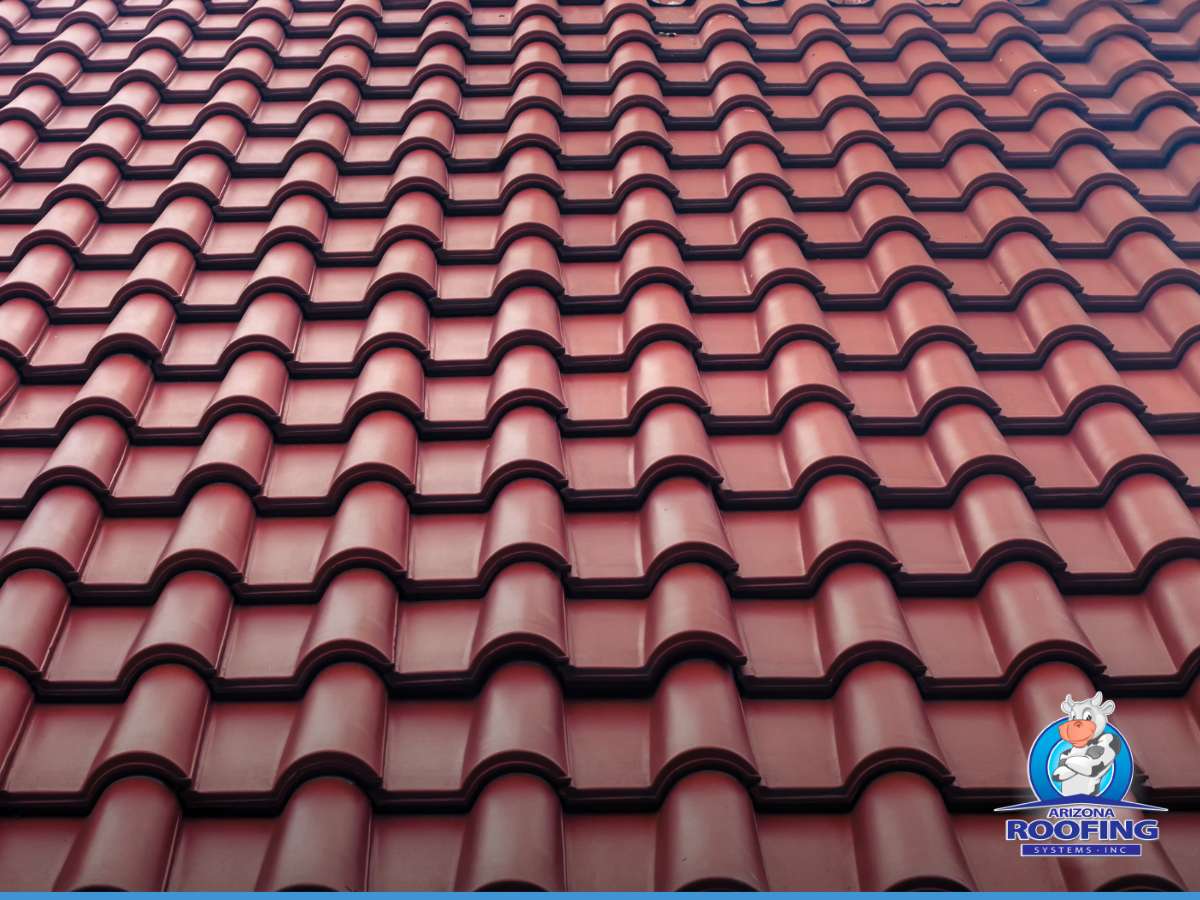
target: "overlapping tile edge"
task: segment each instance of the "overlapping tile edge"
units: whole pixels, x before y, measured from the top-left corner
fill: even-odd
[[[468,3],[45,3],[0,2],[0,408],[0,871],[11,886],[171,888],[1179,887],[1200,884],[1193,853],[1200,785],[1180,760],[1198,744],[1199,556],[1196,186],[1197,2],[828,2],[473,6]],[[1179,809],[1143,860],[1014,865],[983,808],[1021,793],[1024,747],[1066,690],[1112,694],[1139,749],[1139,794]],[[972,736],[981,722],[1003,745],[986,765]],[[888,824],[920,814],[930,827],[901,834]]]

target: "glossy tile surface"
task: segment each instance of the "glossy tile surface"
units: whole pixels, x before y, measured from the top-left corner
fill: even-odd
[[[475,3],[464,0],[0,0],[0,884],[22,889],[575,889],[1200,888],[1200,413],[1200,5],[1192,0],[737,0]],[[990,808],[1026,797],[1027,748],[1064,697],[1098,691],[1113,699],[1137,758],[1136,797],[1168,806],[1161,839],[1136,859],[1020,861]]]

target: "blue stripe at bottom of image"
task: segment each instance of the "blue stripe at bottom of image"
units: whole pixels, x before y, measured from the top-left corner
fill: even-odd
[[[1025,844],[1020,847],[1022,857],[1116,856],[1137,857],[1142,855],[1142,844]]]

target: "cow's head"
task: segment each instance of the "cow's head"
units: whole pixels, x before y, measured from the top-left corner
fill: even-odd
[[[1082,747],[1105,731],[1108,723],[1108,718],[1115,710],[1115,704],[1112,700],[1104,701],[1102,693],[1097,692],[1092,698],[1076,701],[1068,694],[1061,706],[1061,711],[1067,715],[1067,720],[1059,726],[1059,732],[1062,739],[1077,747]]]

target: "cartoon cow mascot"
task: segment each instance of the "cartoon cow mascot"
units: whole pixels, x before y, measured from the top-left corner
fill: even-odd
[[[1121,748],[1119,739],[1112,731],[1108,731],[1108,718],[1115,710],[1115,703],[1110,700],[1106,702],[1099,691],[1091,698],[1075,702],[1068,693],[1060,708],[1068,717],[1058,728],[1062,739],[1070,744],[1070,748],[1062,752],[1052,776],[1063,796],[1095,796],[1100,793],[1102,781],[1111,769]]]

